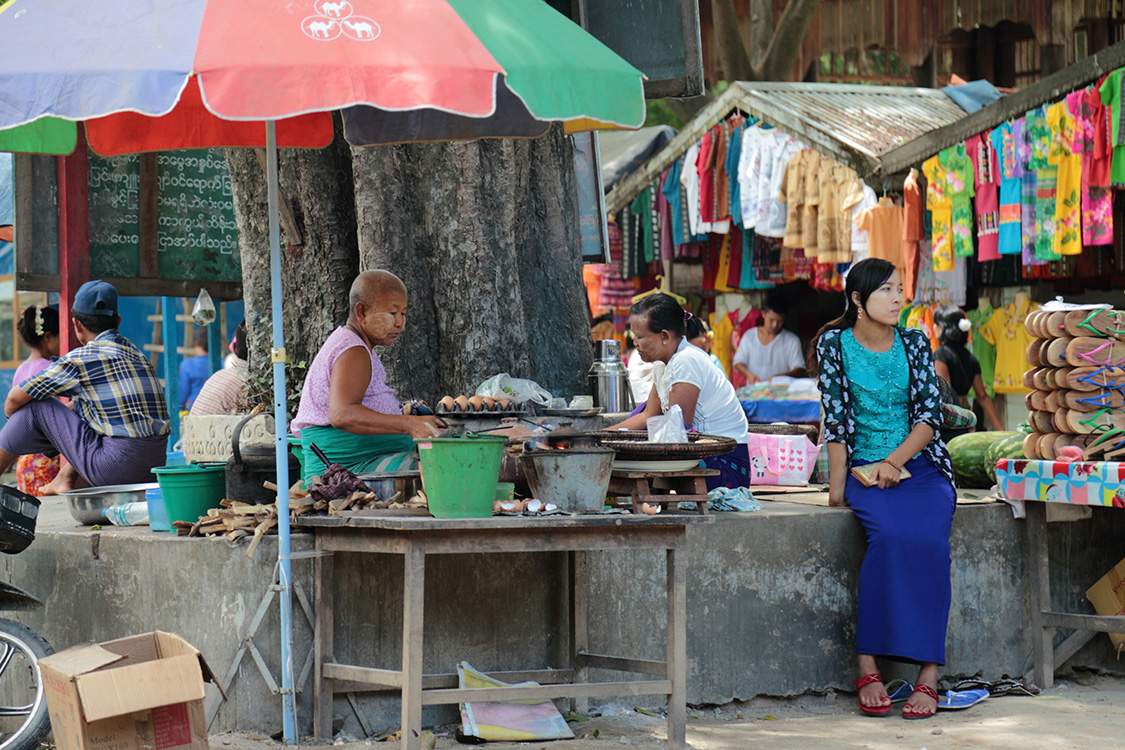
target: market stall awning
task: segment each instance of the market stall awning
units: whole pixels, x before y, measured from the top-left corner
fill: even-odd
[[[821,152],[856,170],[862,176],[889,172],[881,162],[884,155],[928,133],[965,118],[968,114],[938,89],[830,84],[760,82],[735,82],[699,112],[668,145],[634,173],[620,182],[606,198],[607,212],[612,215],[626,205],[709,129],[735,110],[740,110],[781,129]]]

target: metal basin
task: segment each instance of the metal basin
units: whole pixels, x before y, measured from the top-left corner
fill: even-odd
[[[533,494],[542,501],[554,503],[564,511],[572,513],[599,513],[603,508],[609,483],[615,452],[607,448],[594,447],[563,450],[546,450],[526,452],[519,460],[526,474]]]
[[[102,524],[105,520],[103,513],[105,508],[115,505],[146,500],[146,490],[158,488],[160,484],[152,483],[117,485],[83,488],[58,494],[67,500],[69,512],[76,521],[85,525]]]

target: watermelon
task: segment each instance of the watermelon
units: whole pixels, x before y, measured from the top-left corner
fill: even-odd
[[[987,431],[963,434],[951,439],[947,445],[952,462],[955,482],[958,487],[967,488],[990,488],[995,481],[989,477],[986,467],[986,452],[994,443],[1015,433],[1000,431]],[[1021,437],[1021,456],[1022,454],[1022,435]]]
[[[1009,432],[1006,437],[1001,438],[992,444],[985,452],[985,470],[994,485],[996,481],[996,463],[1001,459],[1008,458],[1012,459],[1019,458],[1024,458],[1023,444],[1026,436],[1021,432]]]

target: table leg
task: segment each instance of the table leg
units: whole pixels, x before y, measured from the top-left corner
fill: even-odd
[[[681,750],[686,747],[686,586],[684,568],[676,563],[676,547],[671,547],[666,551],[667,603],[667,634],[666,657],[668,676],[672,683],[672,692],[668,699],[667,713],[668,727],[668,747],[672,750]]]
[[[1030,610],[1034,667],[1034,682],[1041,688],[1050,688],[1053,684],[1054,660],[1053,640],[1054,628],[1042,626],[1042,613],[1051,607],[1051,594],[1046,526],[1046,504],[1042,502],[1025,502],[1028,537]]]
[[[570,614],[570,663],[574,683],[588,683],[588,667],[579,664],[578,655],[589,651],[588,637],[587,560],[585,551],[577,550],[568,553],[569,570]],[[588,698],[575,698],[570,701],[571,710],[583,715],[588,709]]]
[[[317,535],[317,549],[322,554],[315,559],[316,588],[315,593],[315,615],[316,619],[314,652],[314,704],[313,729],[315,738],[330,741],[332,737],[333,709],[334,696],[333,681],[323,677],[323,664],[333,661],[334,593],[334,555],[320,549],[321,536]]]
[[[423,625],[425,569],[425,549],[414,541],[407,541],[404,556],[403,622],[402,633],[403,640],[402,653],[403,686],[401,693],[401,726],[403,750],[421,750],[421,735],[423,652]]]

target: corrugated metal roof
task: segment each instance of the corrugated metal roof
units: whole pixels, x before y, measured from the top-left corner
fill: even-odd
[[[965,112],[938,89],[833,84],[736,82],[700,111],[673,140],[636,172],[620,182],[606,198],[607,212],[612,215],[627,204],[708,130],[734,110],[739,109],[777,127],[801,140],[807,145],[853,168],[863,177],[880,170],[880,156],[931,131],[948,125],[966,116]]]

